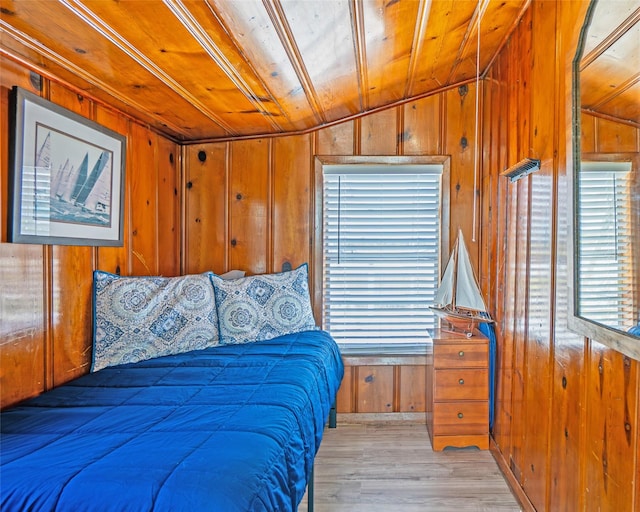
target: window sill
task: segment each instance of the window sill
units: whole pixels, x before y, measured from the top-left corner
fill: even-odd
[[[382,345],[370,344],[355,344],[340,346],[342,356],[344,364],[348,366],[393,365],[403,366],[420,365],[426,365],[432,358],[433,349],[432,340],[419,343],[395,344]]]
[[[382,344],[368,343],[348,343],[342,344],[338,343],[342,355],[346,357],[355,356],[411,356],[432,354],[433,350],[433,346],[431,338],[423,342]]]

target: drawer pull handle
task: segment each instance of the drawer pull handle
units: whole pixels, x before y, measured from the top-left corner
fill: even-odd
[[[460,380],[458,381],[460,385],[464,385],[464,379],[460,378],[462,379],[458,379]]]
[[[463,413],[461,412],[460,411],[457,415],[459,419],[462,419],[463,417]]]
[[[464,357],[464,352],[465,351],[461,350],[459,352],[459,357]]]

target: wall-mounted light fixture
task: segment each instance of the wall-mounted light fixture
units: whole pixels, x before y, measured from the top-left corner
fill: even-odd
[[[525,158],[516,164],[508,168],[500,174],[509,178],[512,183],[522,178],[527,175],[540,169],[540,165],[541,163],[539,159]]]

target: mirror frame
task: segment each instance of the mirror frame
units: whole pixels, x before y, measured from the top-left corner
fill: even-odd
[[[583,54],[584,46],[595,8],[597,0],[592,0],[589,6],[581,29],[574,59],[572,65],[572,127],[571,131],[572,141],[571,154],[573,161],[568,167],[570,179],[569,196],[570,211],[568,217],[568,265],[569,269],[568,290],[568,327],[573,331],[588,338],[603,344],[633,359],[640,360],[640,338],[582,317],[577,314],[577,299],[576,295],[577,283],[577,247],[578,239],[575,227],[577,216],[577,197],[578,175],[582,158],[581,145],[581,117],[580,84],[579,76],[580,72],[580,64]]]

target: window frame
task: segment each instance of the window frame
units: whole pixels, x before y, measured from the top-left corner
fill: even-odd
[[[440,211],[441,225],[439,264],[439,275],[442,275],[442,268],[448,254],[449,248],[450,200],[450,156],[444,155],[420,156],[355,156],[333,155],[315,155],[315,161],[314,192],[313,196],[314,228],[312,247],[312,274],[311,279],[312,305],[315,318],[318,323],[322,323],[323,291],[323,261],[324,257],[323,244],[323,195],[324,165],[330,165],[438,165],[442,166]]]

